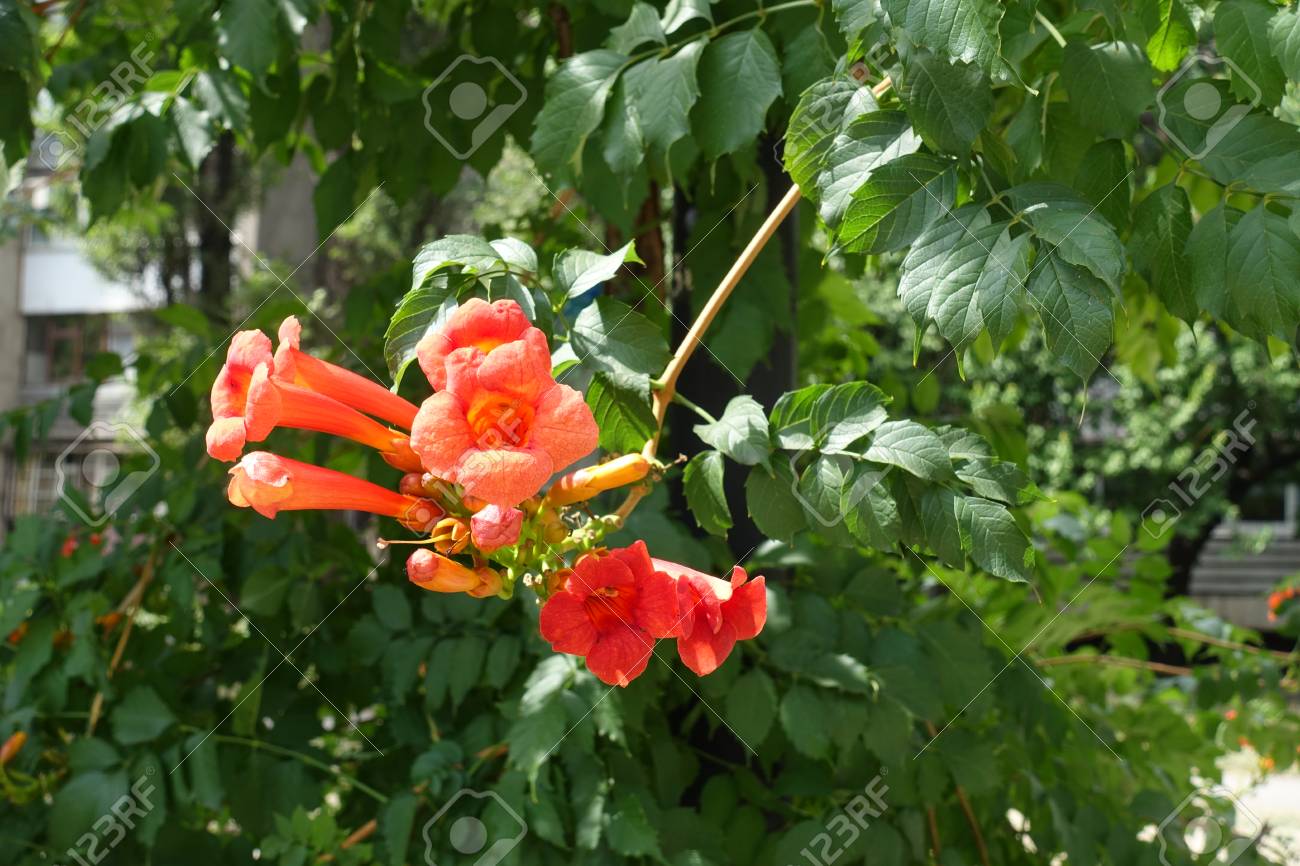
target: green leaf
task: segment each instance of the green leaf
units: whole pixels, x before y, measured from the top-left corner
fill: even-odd
[[[1100,278],[1117,294],[1120,290],[1126,260],[1122,243],[1113,227],[1098,214],[1097,209],[1081,199],[1072,191],[1059,185],[1034,183],[1016,187],[1007,193],[1037,237],[1053,247],[1051,256],[1088,269],[1094,275]]]
[[[993,257],[994,246],[1007,229],[1007,223],[992,223],[983,205],[972,204],[938,220],[918,236],[902,263],[898,292],[918,329],[923,330],[927,322],[935,321],[942,335],[956,348],[962,349],[984,329],[978,286],[983,283],[991,286],[994,292],[1005,286],[1012,273],[1012,267]]]
[[[989,254],[992,265],[981,270],[975,289],[980,313],[995,349],[1013,332],[1025,294],[1025,284],[1030,272],[1029,262],[1032,251],[1029,233],[1012,237],[1008,227],[995,240]]]
[[[1053,255],[1048,255],[1043,263],[1036,266],[1028,288],[1043,326],[1047,347],[1059,357],[1072,372],[1086,381],[1112,341],[1113,317],[1109,295],[1104,284],[1090,273]]]
[[[293,584],[293,577],[280,568],[259,568],[248,576],[241,587],[239,597],[241,609],[251,614],[266,617],[274,616],[281,608],[285,598]]]
[[[835,386],[821,392],[812,406],[810,416],[811,432],[819,447],[826,451],[843,451],[881,425],[887,418],[886,406],[890,398],[877,387],[866,382],[853,382]]]
[[[505,634],[495,637],[488,652],[483,674],[485,682],[490,687],[500,690],[506,686],[519,664],[521,653],[521,639],[515,635]]]
[[[946,481],[954,479],[954,475],[948,449],[935,433],[928,428],[914,421],[903,420],[887,422],[877,429],[865,454],[866,459],[879,463],[896,466],[918,477],[933,481]]]
[[[376,616],[385,627],[392,631],[403,631],[411,628],[412,618],[410,604],[407,598],[408,594],[403,588],[389,584],[380,584],[374,588],[372,600]]]
[[[1042,495],[1038,489],[1015,463],[981,456],[967,457],[956,470],[957,477],[969,485],[974,492],[983,497],[999,501],[1009,505],[1027,504]]]
[[[34,34],[16,1],[0,3],[0,70],[11,70],[24,75],[33,72],[39,52]]]
[[[711,0],[669,0],[661,20],[662,29],[665,33],[670,35],[690,21],[700,19],[712,24]]]
[[[795,479],[788,463],[777,459],[770,470],[763,466],[755,466],[750,472],[745,484],[747,511],[761,532],[768,537],[789,542],[795,534],[808,526],[798,499],[794,496]]]
[[[781,724],[791,742],[798,751],[814,759],[821,759],[829,756],[830,740],[827,728],[828,714],[827,708],[817,692],[808,686],[795,684],[782,696],[779,712]]]
[[[505,237],[490,242],[491,248],[496,252],[501,263],[507,266],[511,272],[517,275],[527,277],[535,277],[538,272],[538,260],[536,252],[526,243],[513,237]]]
[[[853,537],[863,544],[881,550],[892,550],[900,538],[901,527],[898,507],[885,481],[889,472],[889,468],[862,462],[854,465],[854,471],[841,492],[841,511],[845,517],[845,526]]]
[[[706,532],[725,538],[728,529],[732,528],[733,522],[723,486],[724,462],[722,454],[717,451],[710,450],[695,455],[687,464],[684,471],[683,484],[687,503],[699,524]]]
[[[419,806],[419,800],[412,793],[399,793],[381,807],[379,819],[379,830],[389,866],[400,866],[407,862],[407,849],[414,824],[415,815]]]
[[[443,269],[458,266],[462,272],[476,274],[503,269],[505,265],[502,254],[494,245],[475,235],[456,234],[442,237],[421,247],[412,264],[412,291],[426,286],[431,276]],[[536,270],[535,256],[532,270]]]
[[[1118,41],[1094,44],[1075,37],[1065,47],[1060,72],[1061,82],[1069,96],[1069,103],[1078,121],[1105,137],[1125,138],[1135,130],[1143,112],[1148,108],[1155,94],[1151,68],[1141,49],[1132,43]]]
[[[751,669],[739,676],[727,692],[725,703],[726,723],[749,751],[757,753],[757,749],[767,737],[777,713],[777,693],[771,678],[760,669]]]
[[[838,232],[838,242],[846,252],[876,253],[900,249],[912,243],[925,227],[951,209],[956,196],[956,178],[954,166],[951,162],[926,154],[916,153],[903,156],[875,170],[870,179],[853,193]]]
[[[1000,56],[1001,46],[999,24],[1004,13],[1003,5],[995,0],[882,0],[882,6],[887,11],[894,26],[905,31],[913,44],[945,52],[950,59],[973,63],[990,75],[1007,73],[1007,66]]]
[[[710,43],[705,49],[699,65],[700,97],[693,110],[695,135],[704,156],[711,161],[755,141],[763,129],[767,110],[781,93],[781,77],[776,52],[767,36],[758,27],[729,34]]]
[[[696,425],[693,430],[703,441],[739,463],[746,465],[754,465],[763,461],[769,456],[772,450],[768,430],[768,421],[760,404],[750,396],[740,395],[729,401],[721,417],[715,422]]]
[[[1220,184],[1237,186],[1258,191],[1293,195],[1300,194],[1300,178],[1294,170],[1294,155],[1300,148],[1300,129],[1265,113],[1250,110],[1251,106],[1234,102],[1227,82],[1207,79],[1183,80],[1162,94],[1159,104],[1159,122],[1176,146],[1193,158]]]
[[[1259,205],[1241,217],[1229,234],[1226,264],[1228,298],[1226,316],[1229,323],[1249,336],[1261,341],[1272,336],[1289,343],[1293,340],[1300,319],[1300,237],[1291,229],[1286,218],[1269,210],[1268,205]]]
[[[546,85],[543,106],[536,119],[530,149],[539,169],[546,173],[566,177],[580,174],[583,149],[588,138],[601,122],[607,97],[628,57],[621,53],[602,49],[582,53],[566,59]]]
[[[79,841],[105,815],[112,815],[111,808],[118,800],[129,793],[127,774],[121,771],[110,773],[96,771],[79,774],[57,790],[50,805],[47,822],[50,845],[62,850],[69,849],[80,850]]]
[[[1195,27],[1182,0],[1161,0],[1160,9],[1160,23],[1147,42],[1146,51],[1154,67],[1161,72],[1172,72],[1181,65],[1188,49],[1195,43]]]
[[[406,369],[415,358],[415,348],[428,331],[437,329],[456,308],[458,297],[476,284],[475,276],[463,273],[439,272],[429,279],[428,284],[411,290],[400,301],[385,333],[384,353],[387,367],[395,386],[399,385]]]
[[[1292,81],[1300,81],[1300,7],[1293,4],[1283,9],[1277,10],[1272,20],[1269,31],[1269,40],[1273,56],[1277,59],[1285,76]]]
[[[572,326],[571,337],[573,348],[584,364],[608,375],[615,384],[643,398],[648,397],[650,376],[659,374],[667,364],[670,356],[666,342],[659,329],[641,314],[619,301],[602,296],[581,311]]]
[[[276,59],[278,51],[277,42],[278,5],[275,0],[225,0],[217,14],[217,26],[221,53],[234,65],[248,70],[256,78],[261,78]]]
[[[1132,204],[1132,185],[1130,180],[1134,173],[1130,168],[1124,142],[1108,138],[1093,145],[1085,152],[1075,176],[1074,189],[1089,203],[1097,208],[1097,212],[1119,231],[1126,228],[1130,223]]]
[[[1247,102],[1254,102],[1262,98],[1265,104],[1271,106],[1279,102],[1285,90],[1286,78],[1278,58],[1274,56],[1270,35],[1273,15],[1278,8],[1265,0],[1225,0],[1216,8],[1213,22],[1216,48],[1219,53],[1236,64],[1242,74],[1230,67],[1232,88],[1238,97]]]
[[[508,760],[510,765],[523,771],[531,783],[535,782],[542,766],[565,736],[569,723],[562,704],[558,701],[546,701],[536,710],[520,716],[511,726],[505,737],[509,745]]]
[[[787,449],[804,450],[812,448],[815,444],[812,433],[812,415],[814,406],[823,393],[829,390],[832,386],[827,384],[816,384],[783,394],[774,406],[770,421],[770,426],[773,440],[779,447]]]
[[[146,686],[138,686],[126,694],[114,709],[110,716],[114,737],[120,744],[131,745],[151,741],[157,738],[175,722],[175,717],[153,688]]]
[[[637,254],[634,241],[630,241],[621,248],[611,253],[604,255],[584,250],[572,249],[563,251],[556,257],[553,272],[557,288],[563,291],[567,298],[574,298],[584,294],[594,287],[613,278],[623,264],[630,262],[644,264]]]
[[[877,109],[877,103],[870,90],[848,76],[837,75],[814,84],[803,93],[791,115],[783,141],[783,159],[785,169],[806,195],[819,188],[818,178],[833,142],[856,118]]]
[[[487,648],[485,639],[477,635],[465,635],[454,640],[451,652],[451,666],[449,682],[450,695],[454,706],[459,704],[473,687],[479,684],[479,675],[484,663]]]
[[[646,43],[653,42],[663,46],[666,42],[666,37],[656,9],[648,3],[638,0],[633,6],[631,12],[623,24],[611,29],[607,43],[610,48],[619,53],[626,55]]]
[[[649,147],[653,165],[666,168],[668,153],[673,144],[690,133],[689,112],[700,94],[696,71],[704,46],[704,40],[691,42],[668,58],[652,58],[638,63],[626,72],[628,91],[635,104],[645,142]]]
[[[953,568],[962,568],[965,564],[961,535],[958,525],[956,496],[945,487],[934,487],[922,488],[918,485],[909,483],[926,541],[937,557],[946,565]]]
[[[633,391],[619,387],[603,373],[597,372],[587,390],[586,401],[592,411],[600,432],[600,447],[607,451],[618,453],[638,451],[653,435],[656,428],[652,407],[644,395],[639,395]]]
[[[1172,314],[1190,323],[1199,315],[1199,308],[1195,297],[1191,271],[1191,260],[1186,251],[1192,225],[1191,205],[1184,190],[1172,182],[1152,192],[1137,208],[1129,248],[1135,267],[1147,273],[1151,286]]]
[[[820,172],[816,175],[817,191],[821,201],[819,212],[824,222],[831,227],[837,226],[854,192],[868,180],[875,169],[901,156],[915,152],[921,146],[921,139],[913,131],[904,113],[897,111],[872,111],[853,120],[844,132],[836,135],[825,152]]]
[[[880,19],[882,12],[880,0],[832,0],[832,7],[837,21],[846,41],[852,45],[868,27]]]
[[[921,138],[933,149],[959,155],[968,153],[971,145],[987,124],[993,108],[993,94],[987,77],[981,67],[967,63],[951,63],[945,58],[923,51],[908,57],[904,65],[904,74],[900,94],[907,108],[907,112]]]
[[[642,168],[644,144],[641,122],[635,105],[628,92],[627,77],[622,77],[615,86],[602,130],[603,140],[602,155],[608,167],[624,184],[623,194],[626,206],[635,203],[626,201],[628,192],[637,169]]]
[[[1197,220],[1188,238],[1186,253],[1191,263],[1191,276],[1195,300],[1199,307],[1219,318],[1224,318],[1228,307],[1227,253],[1230,233],[1242,215],[1240,211],[1230,208],[1221,203]]]
[[[663,860],[657,832],[649,821],[640,800],[630,793],[619,797],[611,815],[605,834],[611,848],[619,854],[633,858],[651,857],[659,861]]]
[[[962,546],[968,550],[973,561],[981,568],[999,577],[1018,582],[1028,582],[1033,561],[1033,553],[1027,539],[1005,506],[983,498],[962,496],[956,499],[958,525],[961,532]]]

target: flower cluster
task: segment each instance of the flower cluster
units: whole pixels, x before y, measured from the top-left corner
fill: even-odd
[[[750,582],[744,569],[735,566],[729,582],[671,562],[651,558],[644,542],[638,541],[628,548],[585,554],[562,577],[563,583],[541,609],[540,631],[555,651],[584,656],[589,669],[606,684],[626,686],[645,670],[657,638],[675,638],[681,660],[699,676],[710,674],[726,660],[737,641],[754,638],[766,622],[766,590],[763,576]]]
[[[1276,622],[1279,618],[1279,614],[1285,606],[1289,607],[1288,602],[1300,595],[1300,588],[1290,585],[1270,594],[1268,600],[1268,622]]]
[[[278,348],[259,330],[236,333],[211,392],[213,420],[206,437],[209,455],[231,463],[228,501],[273,519],[280,511],[310,509],[359,510],[393,518],[419,536],[405,567],[411,583],[429,591],[510,597],[519,578],[542,596],[541,632],[557,651],[584,656],[590,669],[604,682],[625,686],[644,670],[656,639],[675,638],[682,661],[700,676],[713,672],[739,641],[756,636],[767,616],[765,586],[737,567],[728,581],[650,557],[644,543],[613,551],[600,546],[606,533],[622,524],[619,515],[596,516],[580,505],[600,493],[643,481],[652,461],[636,453],[555,475],[596,450],[600,430],[581,393],[553,378],[549,341],[515,302],[470,299],[418,343],[415,354],[433,393],[418,407],[373,381],[301,351],[299,322],[291,316],[280,325]],[[386,462],[403,473],[394,489],[263,450],[244,451],[279,427],[333,434],[375,449]]]

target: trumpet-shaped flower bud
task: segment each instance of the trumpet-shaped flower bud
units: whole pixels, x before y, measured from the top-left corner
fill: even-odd
[[[231,479],[227,493],[230,502],[239,507],[251,507],[265,517],[274,518],[279,511],[296,510],[349,510],[364,511],[394,518],[413,530],[428,531],[445,512],[430,500],[404,495],[347,474],[286,458],[267,452],[249,452],[230,471]]]
[[[667,575],[654,569],[644,542],[639,541],[629,547],[578,559],[561,588],[548,599],[540,614],[540,632],[555,651],[584,656],[591,671],[606,684],[625,686],[645,670],[656,639],[672,635],[677,615],[676,585]]]
[[[226,361],[214,381],[210,395],[213,420],[206,435],[208,453],[216,459],[230,461],[238,459],[246,440],[244,416],[248,394],[254,372],[259,366],[272,364],[271,341],[259,330],[245,330],[235,334],[228,349]]]
[[[491,568],[481,567],[471,569],[449,558],[425,549],[418,549],[407,560],[407,570],[410,581],[423,589],[438,592],[464,592],[474,597],[481,598],[498,594],[504,585],[499,574]]]
[[[339,366],[317,358],[300,350],[301,325],[296,317],[290,316],[283,321],[278,331],[279,343],[274,357],[273,374],[277,380],[323,394],[361,412],[372,415],[409,431],[418,410],[416,406],[378,383]]]
[[[725,661],[738,640],[752,639],[763,629],[766,619],[766,602],[765,579],[761,576],[750,582],[744,568],[734,567],[729,582],[673,562],[655,559],[653,567],[676,581],[679,613],[679,620],[674,630],[681,660],[698,675],[703,676],[713,672]]]
[[[471,531],[474,544],[482,553],[490,553],[500,548],[517,544],[522,526],[523,512],[517,508],[505,508],[490,504],[471,517]]]
[[[562,477],[551,486],[546,496],[547,501],[554,505],[565,505],[587,500],[599,493],[632,484],[645,478],[650,468],[650,463],[642,454],[627,454],[605,463],[575,470]]]

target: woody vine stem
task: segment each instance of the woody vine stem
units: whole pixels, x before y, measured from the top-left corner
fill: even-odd
[[[653,409],[655,432],[645,445],[642,452],[647,459],[654,460],[663,430],[667,409],[675,395],[678,378],[706,332],[744,275],[780,225],[800,200],[802,194],[798,184],[793,184],[767,217],[720,282],[672,356],[661,377],[654,382]],[[632,490],[616,513],[621,519],[625,519],[648,492],[648,486],[642,485]],[[891,78],[887,76],[871,88],[873,96],[879,97],[889,90],[892,85]]]

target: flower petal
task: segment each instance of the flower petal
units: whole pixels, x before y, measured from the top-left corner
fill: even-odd
[[[705,676],[713,672],[727,659],[736,642],[735,631],[728,623],[724,622],[717,632],[705,628],[695,628],[690,636],[677,639],[680,659],[698,676]]]
[[[588,669],[606,684],[625,687],[646,669],[653,647],[653,640],[643,630],[624,627],[611,630],[600,635],[586,657]]]
[[[678,608],[678,592],[676,582],[662,572],[653,571],[646,577],[638,581],[636,589],[636,600],[633,610],[635,624],[656,638],[670,636],[676,626],[680,616]]]
[[[592,413],[581,394],[567,385],[557,384],[541,396],[532,425],[530,443],[545,450],[550,456],[556,472],[588,454],[596,448],[599,440],[599,430]]]
[[[546,391],[555,386],[551,373],[551,355],[545,336],[538,328],[529,328],[520,339],[501,345],[486,355],[478,368],[479,387],[494,391],[502,391],[524,397],[534,402]]]
[[[760,576],[749,582],[734,588],[731,599],[723,604],[722,611],[724,622],[730,625],[735,631],[736,640],[752,639],[760,633],[765,625],[767,609],[767,598],[764,577]]]
[[[444,391],[433,394],[423,402],[412,427],[411,447],[418,454],[425,469],[439,477],[451,480],[456,468],[466,451],[474,446],[474,435],[465,417],[463,406],[459,400],[449,392]]]
[[[554,651],[585,656],[595,644],[598,636],[582,601],[571,593],[561,591],[552,596],[541,609],[539,620],[541,636],[550,643]]]
[[[536,493],[552,475],[552,463],[544,452],[534,449],[507,449],[503,448],[486,451],[467,450],[455,470],[453,480],[462,486],[466,494],[503,507],[515,506]],[[436,475],[438,470],[429,467]]]

